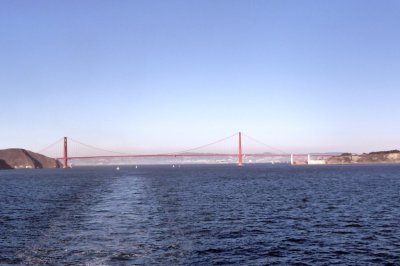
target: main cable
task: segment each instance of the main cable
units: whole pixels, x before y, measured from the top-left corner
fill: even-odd
[[[42,153],[50,148],[59,142],[62,141],[63,138],[61,138],[59,139],[53,143],[49,145],[37,152],[38,153]]]
[[[89,148],[105,152],[113,153],[123,155],[128,155],[130,154],[119,152],[113,151],[100,148],[87,144],[81,142],[73,139],[71,138],[67,138],[73,142],[77,143],[86,147]]]
[[[265,146],[272,150],[278,151],[285,154],[289,155],[292,154],[285,151],[275,148],[260,141],[252,137],[247,135],[247,134],[242,133],[242,135],[257,143]]]
[[[239,133],[236,133],[232,135],[221,139],[205,145],[200,146],[186,150],[181,151],[179,152],[175,152],[171,154],[180,154],[185,153],[196,150],[210,146],[226,140],[231,138],[237,135]]]

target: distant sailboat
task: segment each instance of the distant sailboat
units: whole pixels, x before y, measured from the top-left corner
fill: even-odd
[[[119,171],[121,169],[118,167],[116,167],[116,170]]]

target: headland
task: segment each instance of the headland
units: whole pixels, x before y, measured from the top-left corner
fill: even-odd
[[[33,152],[25,149],[11,148],[13,149],[8,149],[0,150],[0,169],[24,169],[47,168],[59,168],[63,165],[58,161],[38,153]]]
[[[326,162],[328,164],[364,164],[387,163],[400,163],[400,150],[391,150],[389,151],[382,151],[367,153],[360,154],[344,153],[340,155],[329,158]]]

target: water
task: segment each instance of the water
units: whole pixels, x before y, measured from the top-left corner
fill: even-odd
[[[123,167],[118,172],[114,167],[86,168],[59,170],[0,171],[0,264],[35,265],[208,265],[212,264],[245,265],[295,264],[300,265],[400,265],[400,166],[392,165],[370,166],[310,166],[248,165],[242,168],[234,166],[184,166],[172,168],[171,166]]]

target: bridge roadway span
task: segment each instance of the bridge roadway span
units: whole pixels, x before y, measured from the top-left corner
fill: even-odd
[[[237,153],[233,154],[234,153],[194,153],[192,154],[144,154],[110,155],[86,156],[74,156],[68,157],[68,160],[77,159],[92,159],[113,158],[145,158],[168,157],[237,157],[238,155]],[[244,154],[243,152],[242,156],[245,157],[288,157],[292,156],[299,157],[305,157],[309,154],[262,154],[258,153]],[[327,158],[325,157],[330,157],[333,155],[318,155],[320,154],[312,156],[322,157]],[[64,157],[55,158],[59,160],[64,160]]]

